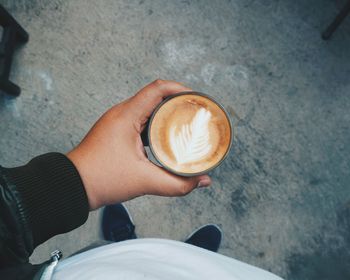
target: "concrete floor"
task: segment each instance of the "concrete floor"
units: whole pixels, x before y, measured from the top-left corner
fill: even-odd
[[[159,237],[182,240],[195,228],[206,223],[218,223],[225,234],[220,253],[227,255],[271,271],[287,279],[350,279],[350,273],[350,144],[350,16],[329,41],[320,40],[320,32],[333,18],[338,10],[336,1],[326,0],[208,1],[170,1],[152,0],[86,1],[40,0],[24,1],[0,0],[30,33],[30,42],[18,51],[13,66],[12,79],[22,87],[22,95],[16,99],[0,96],[0,163],[5,166],[15,166],[26,162],[36,155],[51,151],[67,152],[80,141],[89,128],[106,109],[130,96],[141,87],[157,78],[178,80],[197,90],[211,94],[223,102],[231,113],[236,112],[242,120],[237,127],[237,137],[232,152],[223,165],[212,173],[214,184],[210,189],[196,191],[184,198],[143,197],[127,203],[137,225],[137,234],[141,237]],[[46,260],[50,251],[60,248],[66,256],[101,237],[99,230],[100,212],[92,212],[85,226],[66,234],[58,236],[38,247],[31,258],[34,263]]]

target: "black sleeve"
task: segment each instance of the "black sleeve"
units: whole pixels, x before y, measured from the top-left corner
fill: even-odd
[[[65,155],[58,153],[48,153],[33,159],[26,165],[14,168],[6,168],[0,167],[0,268],[12,265],[26,262],[36,246],[57,234],[68,232],[81,225],[85,222],[88,216],[89,208],[87,196],[81,179],[77,170],[73,164]]]

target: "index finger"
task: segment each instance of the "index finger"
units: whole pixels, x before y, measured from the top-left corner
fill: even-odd
[[[162,80],[158,79],[143,88],[133,97],[135,104],[134,104],[137,109],[137,116],[141,122],[145,122],[151,115],[153,111],[159,103],[161,103],[163,99],[174,94],[181,92],[188,91],[192,91],[191,89],[179,83],[174,81]]]

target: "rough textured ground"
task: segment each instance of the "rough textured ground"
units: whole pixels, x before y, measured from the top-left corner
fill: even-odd
[[[230,256],[271,271],[288,279],[350,279],[350,162],[350,94],[350,17],[346,20],[328,43],[320,39],[320,32],[332,19],[338,10],[337,3],[331,0],[293,1],[242,1],[149,1],[84,1],[43,0],[23,1],[0,0],[25,27],[30,34],[30,42],[17,53],[11,78],[22,87],[22,95],[16,99],[0,96],[0,161],[2,165],[13,166],[27,162],[32,156],[51,151],[66,152],[76,145],[94,122],[107,108],[131,95],[145,84],[159,77],[181,81],[197,90],[211,94],[222,101],[231,114],[235,111],[241,119],[236,130],[237,135],[232,153],[224,164],[212,173],[215,183],[211,189],[196,191],[184,198],[143,197],[127,203],[137,225],[137,232],[140,237],[160,237],[181,240],[195,228],[206,223],[217,223],[222,227],[225,235],[220,253]],[[93,212],[84,226],[68,234],[58,236],[40,246],[31,258],[35,262],[46,260],[50,251],[59,248],[67,255],[100,238],[99,227],[100,212]]]

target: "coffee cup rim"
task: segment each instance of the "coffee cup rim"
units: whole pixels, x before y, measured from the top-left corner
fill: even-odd
[[[229,115],[223,105],[219,103],[219,102],[209,95],[201,92],[193,91],[183,91],[185,92],[180,92],[167,97],[160,103],[157,106],[153,112],[149,120],[147,136],[149,140],[149,146],[152,153],[156,160],[160,163],[163,168],[172,173],[178,175],[185,177],[191,177],[206,174],[211,171],[217,167],[225,160],[229,153],[231,149],[233,140],[233,127]],[[159,109],[167,102],[171,99],[183,95],[198,95],[207,98],[212,101],[222,109],[228,121],[230,129],[230,139],[229,144],[225,153],[221,159],[216,164],[209,168],[203,171],[195,173],[189,173],[179,172],[167,166],[159,159],[154,150],[151,143],[150,139],[151,127],[154,117]]]

